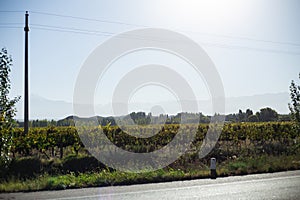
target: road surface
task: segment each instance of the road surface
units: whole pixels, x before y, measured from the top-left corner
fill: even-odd
[[[57,191],[48,191],[24,193],[16,193],[0,194],[0,200],[5,199],[9,199],[13,200],[20,199],[36,199],[81,200],[85,199],[96,200],[102,199],[109,200],[148,200],[169,199],[173,200],[180,199],[203,199],[224,200],[228,199],[232,200],[239,199],[273,199],[300,200],[300,171],[288,171],[290,172],[285,172],[266,174],[262,174],[242,176],[235,176],[223,178],[218,178],[215,180],[207,179],[203,179],[187,181],[181,181],[162,183],[125,186],[118,186],[80,189],[73,189]]]

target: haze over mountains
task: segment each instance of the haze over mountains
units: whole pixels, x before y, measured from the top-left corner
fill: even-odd
[[[290,103],[289,93],[285,92],[280,93],[265,94],[249,96],[235,97],[230,97],[226,98],[226,114],[237,113],[240,109],[244,111],[248,108],[252,109],[253,111],[257,111],[265,107],[270,107],[274,109],[281,114],[285,114],[289,113],[288,106],[289,101]],[[47,99],[36,95],[30,95],[30,119],[56,119],[54,120],[62,119],[68,116],[73,115],[73,106],[71,102]],[[129,104],[129,112],[136,111],[134,112],[140,111],[147,112],[145,113],[151,112],[155,114],[159,113],[160,109],[156,110],[151,109],[152,105],[157,105],[161,106],[164,110],[166,114],[174,115],[175,114],[182,111],[178,106],[178,102],[168,101],[163,102],[159,102],[154,104],[145,102],[133,103]],[[183,110],[189,112],[201,112],[206,115],[211,115],[211,102],[208,100],[199,100],[198,105],[199,111]],[[110,104],[97,104],[95,108],[96,112],[96,115],[103,116],[112,116],[113,114]],[[23,119],[23,103],[21,100],[17,105],[17,110],[18,110],[16,118],[20,120]],[[124,102],[124,106],[126,105]]]

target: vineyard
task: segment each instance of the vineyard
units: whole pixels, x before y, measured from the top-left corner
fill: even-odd
[[[177,125],[173,124],[142,126],[129,126],[124,129],[115,126],[81,127],[84,131],[78,131],[74,126],[62,127],[31,128],[28,134],[24,135],[22,128],[14,128],[10,152],[11,161],[8,167],[0,163],[0,191],[40,190],[42,184],[44,189],[59,189],[92,186],[101,186],[119,184],[126,184],[150,182],[157,182],[171,180],[182,180],[209,176],[209,161],[211,157],[216,157],[218,164],[218,174],[224,176],[235,174],[241,174],[279,171],[300,168],[300,135],[299,126],[292,122],[248,122],[244,123],[226,123],[218,140],[211,152],[203,158],[199,158],[199,151],[205,139],[210,137],[207,133],[209,128],[213,130],[218,127],[207,124],[189,124]],[[185,154],[179,157],[176,161],[160,170],[149,173],[140,173],[135,175],[121,172],[106,166],[90,154],[91,150],[95,154],[106,155],[102,152],[112,152],[114,145],[130,152],[143,153],[159,150],[172,141],[179,135],[184,138],[192,132],[196,133]],[[163,159],[167,156],[171,156],[181,143],[176,143],[168,153],[159,157]],[[121,155],[119,158],[123,165],[132,164],[132,159]],[[151,136],[146,138],[138,137],[141,133]],[[104,137],[109,139],[110,144],[104,143]],[[152,162],[143,164],[151,167]],[[88,151],[84,144],[88,144]],[[24,180],[31,184],[25,184]],[[0,148],[4,147],[2,142]],[[178,140],[182,142],[187,140]],[[11,184],[11,188],[7,186]]]
[[[215,147],[211,153],[220,160],[233,156],[245,156],[266,154],[271,155],[290,154],[294,154],[299,150],[300,138],[300,134],[295,123],[289,122],[273,122],[269,123],[241,123],[225,124],[221,135]],[[198,151],[206,135],[209,125],[207,124],[185,124],[179,129],[180,125],[165,125],[161,126],[157,125],[133,127],[128,127],[125,129],[131,133],[136,133],[136,136],[129,135],[116,126],[107,126],[103,127],[87,128],[84,132],[90,141],[90,144],[101,145],[99,133],[101,129],[109,140],[115,145],[129,151],[141,153],[154,151],[161,148],[170,142],[176,135],[180,131],[186,133],[196,131],[196,136],[193,140],[190,150],[187,154],[190,155]],[[11,150],[12,157],[18,157],[31,156],[44,157],[49,159],[55,157],[62,158],[70,154],[77,154],[81,152],[87,153],[83,145],[75,127],[47,127],[43,128],[31,128],[28,135],[23,135],[23,128],[14,128],[13,139]],[[157,133],[148,138],[139,138],[137,134],[146,132]],[[108,145],[107,149],[111,148]]]

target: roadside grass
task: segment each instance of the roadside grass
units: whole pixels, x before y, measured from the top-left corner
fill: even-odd
[[[260,157],[254,158],[255,157],[237,159],[233,162],[231,162],[227,163],[227,167],[228,173],[227,175],[240,175],[258,173],[269,173],[288,170],[293,170],[300,169],[300,155],[287,156],[283,155],[279,156],[269,156],[265,155]],[[223,164],[222,169],[226,168]]]
[[[64,175],[58,175],[52,176],[48,174],[41,175],[33,179],[28,179],[22,180],[12,177],[5,181],[0,182],[0,192],[14,192],[27,191],[50,190],[55,190],[71,188],[77,188],[103,186],[124,185],[172,181],[196,179],[201,178],[210,178],[210,172],[208,167],[199,167],[195,166],[194,168],[185,171],[180,169],[173,169],[169,167],[151,172],[139,173],[130,173],[115,171],[103,170],[99,172],[83,173],[76,174],[71,172],[71,173]],[[218,176],[223,177],[233,175],[240,175],[258,173],[264,173],[282,171],[300,169],[300,155],[296,155],[288,156],[282,155],[280,156],[266,156],[242,158],[227,161],[218,164],[217,169]]]

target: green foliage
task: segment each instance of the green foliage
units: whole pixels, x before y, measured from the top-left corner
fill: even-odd
[[[300,85],[297,86],[293,80],[292,81],[290,87],[290,91],[291,103],[289,103],[289,108],[291,112],[291,115],[294,121],[298,121],[296,122],[300,123]],[[299,74],[299,80],[300,78],[300,72]]]
[[[258,122],[259,120],[257,116],[258,115],[251,115],[248,117],[248,121],[251,122]]]
[[[11,176],[21,178],[21,179],[26,178],[34,177],[34,176],[39,174],[41,172],[42,168],[42,164],[41,160],[35,157],[24,157],[26,158],[15,159],[14,158],[10,164],[10,165],[8,173]]]
[[[248,109],[244,113],[241,109],[237,114],[230,114],[226,115],[226,121],[233,122],[262,122],[281,121],[290,121],[290,116],[288,115],[281,115],[279,114],[274,110],[268,107],[264,108],[263,108],[258,112],[257,112],[254,114],[252,110]]]
[[[230,171],[239,171],[243,173],[246,173],[247,171],[247,169],[248,165],[244,162],[238,161],[240,162],[232,162],[228,164],[228,167]]]
[[[154,116],[150,113],[147,114],[143,112],[133,112],[127,115],[119,117],[103,117],[99,116],[91,118],[82,118],[74,116],[69,116],[63,119],[57,121],[53,120],[35,120],[29,121],[29,127],[40,127],[63,126],[75,126],[75,118],[78,122],[82,122],[86,125],[90,125],[95,123],[95,118],[97,118],[98,122],[101,126],[105,126],[109,124],[113,126],[120,125],[133,125],[132,123],[139,125],[146,125],[153,124],[157,125],[168,124],[195,124],[202,123],[209,124],[211,116],[206,116],[201,113],[183,113],[179,113],[175,115],[166,115],[162,114],[158,116]],[[239,109],[239,113],[226,115],[225,118],[227,122],[247,122],[286,121],[291,121],[291,116],[284,114],[279,114],[274,110],[270,108],[261,109],[263,113],[258,112],[254,115],[252,110],[248,109],[244,112]],[[18,122],[18,127],[23,127],[23,122]],[[183,114],[184,114],[185,123],[180,120]],[[266,114],[266,117],[262,117]],[[261,114],[262,118],[259,118]]]
[[[188,172],[201,168],[206,169],[210,157],[217,158],[218,163],[238,161],[243,163],[243,159],[256,158],[262,156],[269,157],[274,156],[278,157],[283,156],[287,156],[300,155],[300,134],[299,130],[294,122],[259,122],[255,123],[246,122],[236,123],[225,124],[219,139],[210,154],[203,159],[199,159],[198,151],[201,146],[204,139],[207,136],[208,124],[158,125],[144,126],[139,127],[133,126],[127,128],[132,133],[144,133],[148,131],[158,133],[149,138],[143,138],[135,137],[124,132],[119,127],[110,125],[95,127],[83,127],[86,133],[79,133],[88,136],[90,145],[101,145],[99,138],[100,128],[109,140],[114,144],[127,151],[143,153],[154,151],[161,148],[167,144],[181,131],[182,134],[197,131],[189,151],[165,169],[172,168],[178,170],[173,173],[173,177],[181,177],[182,171]],[[115,170],[108,169],[102,164],[94,158],[89,155],[82,143],[75,127],[47,127],[43,128],[31,128],[28,134],[24,136],[22,128],[14,128],[14,133],[13,144],[10,151],[16,157],[8,168],[2,167],[0,161],[0,175],[10,174],[16,177],[34,177],[45,173],[53,175],[73,173],[73,174],[101,172],[105,169],[111,172]],[[233,173],[247,173],[252,170],[260,170],[264,163],[263,159],[260,164],[253,163],[246,168],[240,162],[229,166],[231,168],[225,168],[219,173],[226,174],[229,170]],[[112,184],[116,178],[118,183],[125,183],[127,180],[123,178],[113,177]],[[263,170],[277,170],[276,166],[269,164]],[[125,163],[132,162],[124,157],[120,160]],[[108,145],[100,151],[106,151],[112,148]],[[54,188],[56,183],[50,181]],[[92,151],[97,153],[97,147]],[[139,182],[148,182],[144,179]],[[159,175],[165,180],[165,176]],[[148,179],[154,181],[153,177]]]
[[[12,129],[14,122],[13,118],[15,115],[16,111],[15,106],[16,102],[20,99],[20,97],[16,97],[12,99],[9,98],[9,91],[11,87],[10,83],[9,74],[11,71],[12,64],[12,60],[11,56],[9,56],[7,51],[4,47],[0,52],[0,162],[8,163],[10,159],[10,154],[9,156],[11,146],[12,138],[13,134]]]
[[[114,185],[125,185],[145,183],[150,183],[180,180],[187,180],[195,178],[208,178],[210,174],[208,166],[198,167],[196,169],[188,171],[172,168],[161,169],[153,172],[137,173],[127,173],[119,171],[111,171],[103,170],[99,172],[85,173],[81,173],[77,174],[71,173],[64,175],[58,175],[50,176],[46,174],[39,176],[34,179],[28,179],[24,180],[16,179],[10,179],[0,183],[0,192],[12,192],[44,190],[53,190],[71,188],[94,187]],[[217,169],[217,174],[220,176],[236,175],[245,174],[270,172],[300,169],[299,155],[287,156],[258,156],[254,158],[246,158],[241,160],[239,159],[218,164]]]
[[[129,135],[116,126],[111,126],[93,127],[85,128],[85,137],[89,138],[90,145],[101,145],[101,141],[99,141],[99,133],[102,129],[107,138],[115,145],[128,151],[140,153],[150,152],[161,148],[170,142],[177,135],[179,130],[184,136],[184,133],[196,132],[196,136],[193,140],[191,149],[198,149],[201,145],[203,140],[207,133],[208,128],[208,124],[190,124],[176,125],[169,124],[165,125],[156,125],[137,127],[133,126],[126,129],[131,133],[137,134],[135,136]],[[251,123],[247,123],[239,123],[225,124],[223,131],[218,141],[219,146],[230,143],[231,147],[239,146],[240,142],[247,142],[249,151],[252,149],[256,151],[255,153],[263,152],[278,153],[281,148],[283,153],[289,149],[288,144],[293,144],[293,140],[299,140],[300,134],[294,122],[265,122]],[[38,153],[43,155],[47,154],[47,157],[53,157],[52,150],[59,151],[61,159],[65,149],[71,149],[73,153],[78,154],[79,150],[83,151],[84,147],[75,127],[46,127],[44,128],[30,128],[28,135],[24,136],[22,128],[14,128],[14,136],[11,151],[14,155],[19,156],[33,155]],[[148,133],[154,136],[147,138],[139,138],[138,133]],[[108,151],[110,146],[106,146]],[[285,150],[282,146],[286,146]]]
[[[105,168],[105,165],[104,165],[95,158],[91,156],[79,156],[74,155],[64,158],[64,159],[62,163],[62,172],[65,173],[73,172],[76,174],[82,173],[84,172],[99,171]]]
[[[192,142],[190,150],[176,161],[163,169],[152,172],[140,173],[126,173],[107,168],[85,151],[75,127],[55,127],[31,128],[28,135],[24,136],[22,128],[14,128],[14,137],[11,152],[15,157],[8,168],[2,167],[0,161],[0,177],[7,177],[0,180],[0,191],[11,191],[49,189],[60,189],[93,186],[119,185],[139,183],[180,180],[203,177],[209,177],[209,161],[210,157],[216,157],[218,174],[222,176],[233,174],[245,174],[261,172],[270,172],[300,168],[300,133],[295,122],[259,122],[255,123],[244,122],[225,124],[221,135],[214,149],[206,158],[199,159],[197,151],[202,144],[204,137],[207,136],[208,124],[187,124],[179,125],[173,124],[144,126],[138,127],[132,126],[127,128],[130,132],[143,133],[148,131],[158,133],[150,138],[140,138],[129,135],[116,126],[109,125],[96,127],[83,127],[90,139],[89,143],[102,144],[97,133],[101,128],[108,139],[118,146],[126,150],[134,152],[149,152],[161,148],[170,142],[180,130],[182,134],[196,131],[196,136]],[[51,155],[53,149],[59,152],[60,148],[64,150],[63,158],[59,159],[60,155],[55,154]],[[44,154],[48,154],[49,158],[45,159]],[[125,162],[130,160],[123,158]]]
[[[258,117],[261,122],[265,122],[276,121],[278,120],[278,113],[274,110],[268,107],[267,108],[263,108],[259,110],[261,111],[258,113],[257,114]]]

